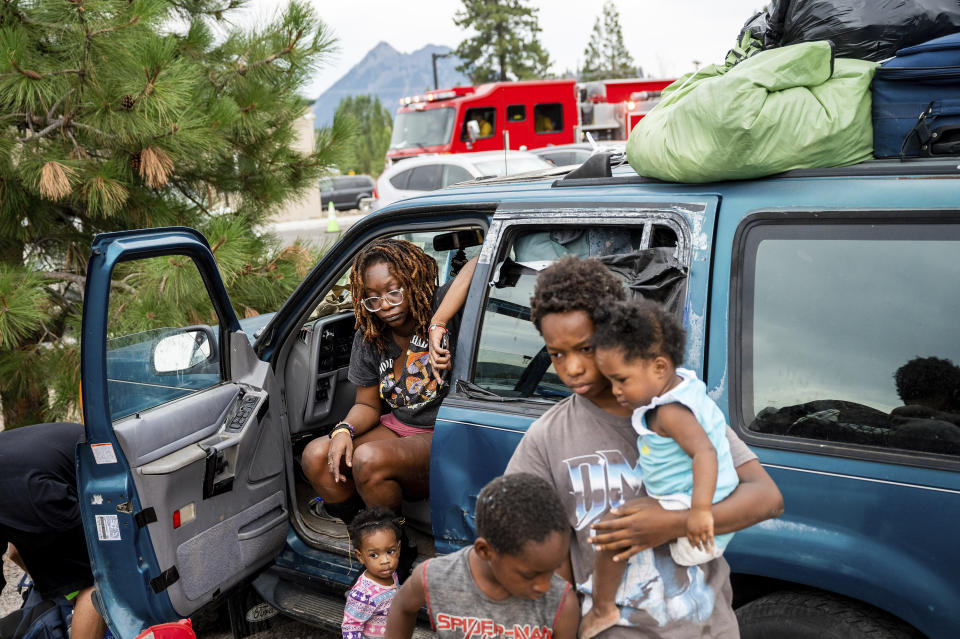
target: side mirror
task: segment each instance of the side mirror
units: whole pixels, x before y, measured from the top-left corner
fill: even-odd
[[[211,363],[215,369],[218,361],[217,340],[214,331],[210,326],[202,325],[177,329],[160,339],[154,344],[151,355],[151,362],[154,373],[158,375],[172,375],[188,373],[210,373]]]
[[[480,136],[480,127],[479,123],[475,120],[469,120],[466,124],[467,135],[469,140],[474,143]]]

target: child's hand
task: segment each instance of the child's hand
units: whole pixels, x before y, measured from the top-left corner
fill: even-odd
[[[709,509],[701,510],[691,510],[686,523],[688,540],[692,546],[702,551],[711,552],[714,546],[714,523],[712,514]]]

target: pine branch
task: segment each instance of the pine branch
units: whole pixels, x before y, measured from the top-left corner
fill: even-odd
[[[45,137],[64,124],[64,120],[63,116],[58,117],[58,118],[43,129],[30,135],[21,138],[17,138],[17,142],[26,143],[41,138]]]
[[[140,21],[140,16],[134,16],[130,21],[125,24],[112,26],[95,31],[87,33],[87,38],[91,38],[107,33],[119,30],[136,24]]]
[[[42,74],[30,69],[22,69],[13,58],[10,58],[10,64],[18,73],[34,80],[37,80],[57,75],[68,74],[83,74],[82,69],[66,69],[48,72]],[[14,74],[3,74],[5,76],[12,75]]]
[[[70,282],[85,286],[86,278],[80,275],[57,271],[46,271],[44,272],[39,272],[38,275],[51,279]],[[136,289],[132,286],[122,281],[111,281],[111,286],[122,290],[131,294],[136,294]]]
[[[47,113],[46,117],[48,121],[52,118],[53,114],[57,109],[66,99],[73,91],[72,87],[71,89],[58,99],[56,103],[51,107]]]

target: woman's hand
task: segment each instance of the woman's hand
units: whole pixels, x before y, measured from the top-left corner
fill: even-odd
[[[432,367],[435,378],[439,384],[443,384],[440,371],[451,368],[451,360],[449,348],[445,344],[448,334],[445,326],[438,324],[432,324],[429,333],[429,361]]]
[[[686,534],[686,521],[687,511],[670,511],[663,509],[655,499],[648,497],[641,497],[632,500],[620,507],[611,510],[606,519],[591,525],[594,535],[588,539],[588,543],[594,544],[596,550],[611,551],[621,551],[614,557],[614,561],[622,561],[644,550],[664,544]]]
[[[335,482],[339,483],[343,483],[347,481],[347,477],[340,472],[341,460],[345,463],[347,467],[352,467],[353,441],[348,431],[344,430],[340,430],[333,435],[328,451],[328,470],[333,477]]]

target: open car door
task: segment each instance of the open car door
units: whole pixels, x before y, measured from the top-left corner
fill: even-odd
[[[84,529],[96,580],[100,606],[116,637],[133,637],[147,626],[188,616],[272,561],[284,545],[288,522],[280,398],[270,366],[258,359],[232,308],[208,243],[200,233],[184,227],[103,234],[93,242],[85,291],[82,338],[82,390],[86,441],[78,447],[78,482]],[[138,282],[152,282],[153,290],[138,290]]]

